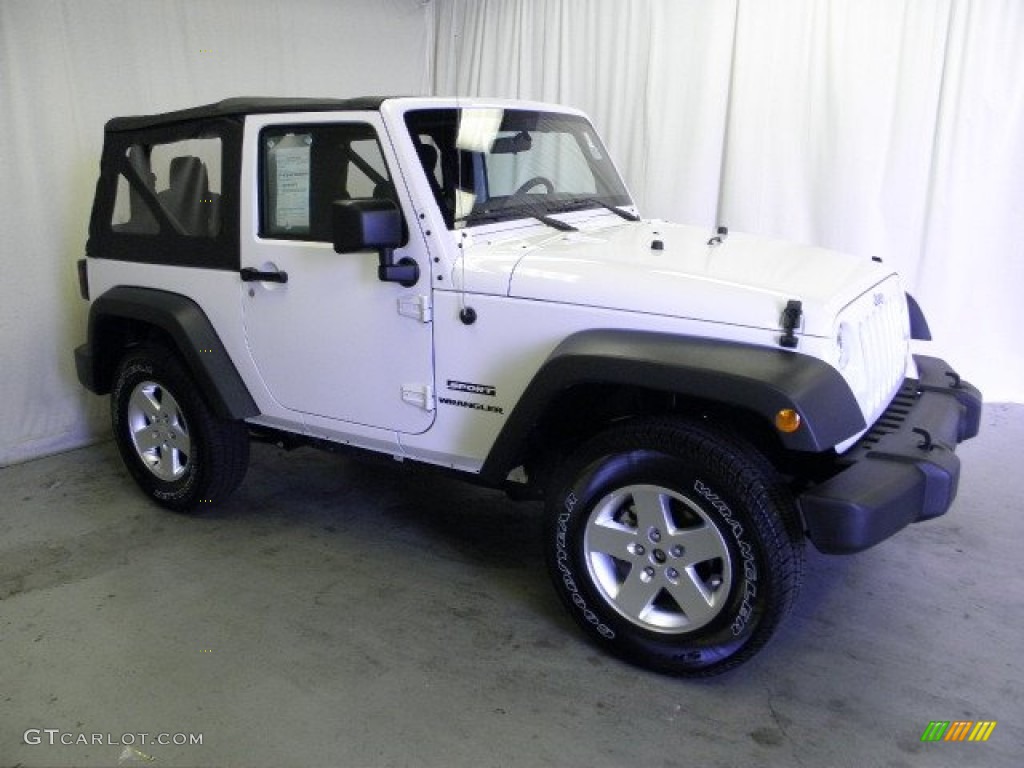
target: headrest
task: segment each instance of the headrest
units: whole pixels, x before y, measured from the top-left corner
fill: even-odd
[[[169,167],[170,185],[172,189],[181,186],[197,185],[202,189],[206,189],[208,185],[207,171],[205,165],[197,156],[180,156],[172,159]]]

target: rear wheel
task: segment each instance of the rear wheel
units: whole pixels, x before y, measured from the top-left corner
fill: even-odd
[[[160,345],[150,344],[131,349],[118,366],[111,396],[111,409],[113,433],[124,463],[141,489],[157,502],[176,511],[187,512],[222,501],[237,488],[247,469],[249,450],[248,433],[243,422],[220,419],[208,408],[192,379],[172,352]]]
[[[645,420],[614,428],[585,444],[557,473],[548,500],[547,557],[556,588],[572,616],[596,642],[633,663],[662,672],[694,676],[714,675],[744,662],[763,646],[793,605],[802,575],[802,535],[794,502],[765,460],[741,440],[697,424],[673,420]]]

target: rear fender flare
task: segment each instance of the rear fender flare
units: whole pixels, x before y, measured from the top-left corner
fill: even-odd
[[[141,287],[119,286],[109,290],[95,300],[90,307],[87,348],[76,353],[79,358],[79,377],[87,387],[98,394],[105,394],[110,391],[117,360],[123,352],[104,330],[120,320],[130,321],[159,329],[170,340],[217,416],[230,419],[245,419],[259,414],[259,408],[248,390],[208,317],[194,300],[176,293]]]

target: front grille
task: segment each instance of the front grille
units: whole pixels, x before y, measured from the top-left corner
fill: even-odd
[[[903,381],[908,348],[909,323],[905,299],[897,278],[892,277],[871,289],[850,304],[841,315],[841,321],[849,338],[843,342],[851,345],[850,360],[844,374],[858,400],[867,423],[871,424],[880,416]]]
[[[866,452],[871,451],[883,437],[899,430],[905,421],[919,396],[916,381],[906,381],[893,398],[889,405],[860,441],[857,447]]]

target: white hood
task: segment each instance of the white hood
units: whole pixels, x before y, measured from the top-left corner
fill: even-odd
[[[464,235],[465,266],[452,276],[468,291],[709,321],[767,329],[778,329],[787,301],[794,299],[803,302],[803,334],[831,337],[835,317],[844,306],[894,272],[866,258],[738,233],[729,233],[718,246],[707,245],[711,234],[705,229],[663,222],[617,222],[606,226],[610,214],[576,232],[560,232],[544,226]]]

